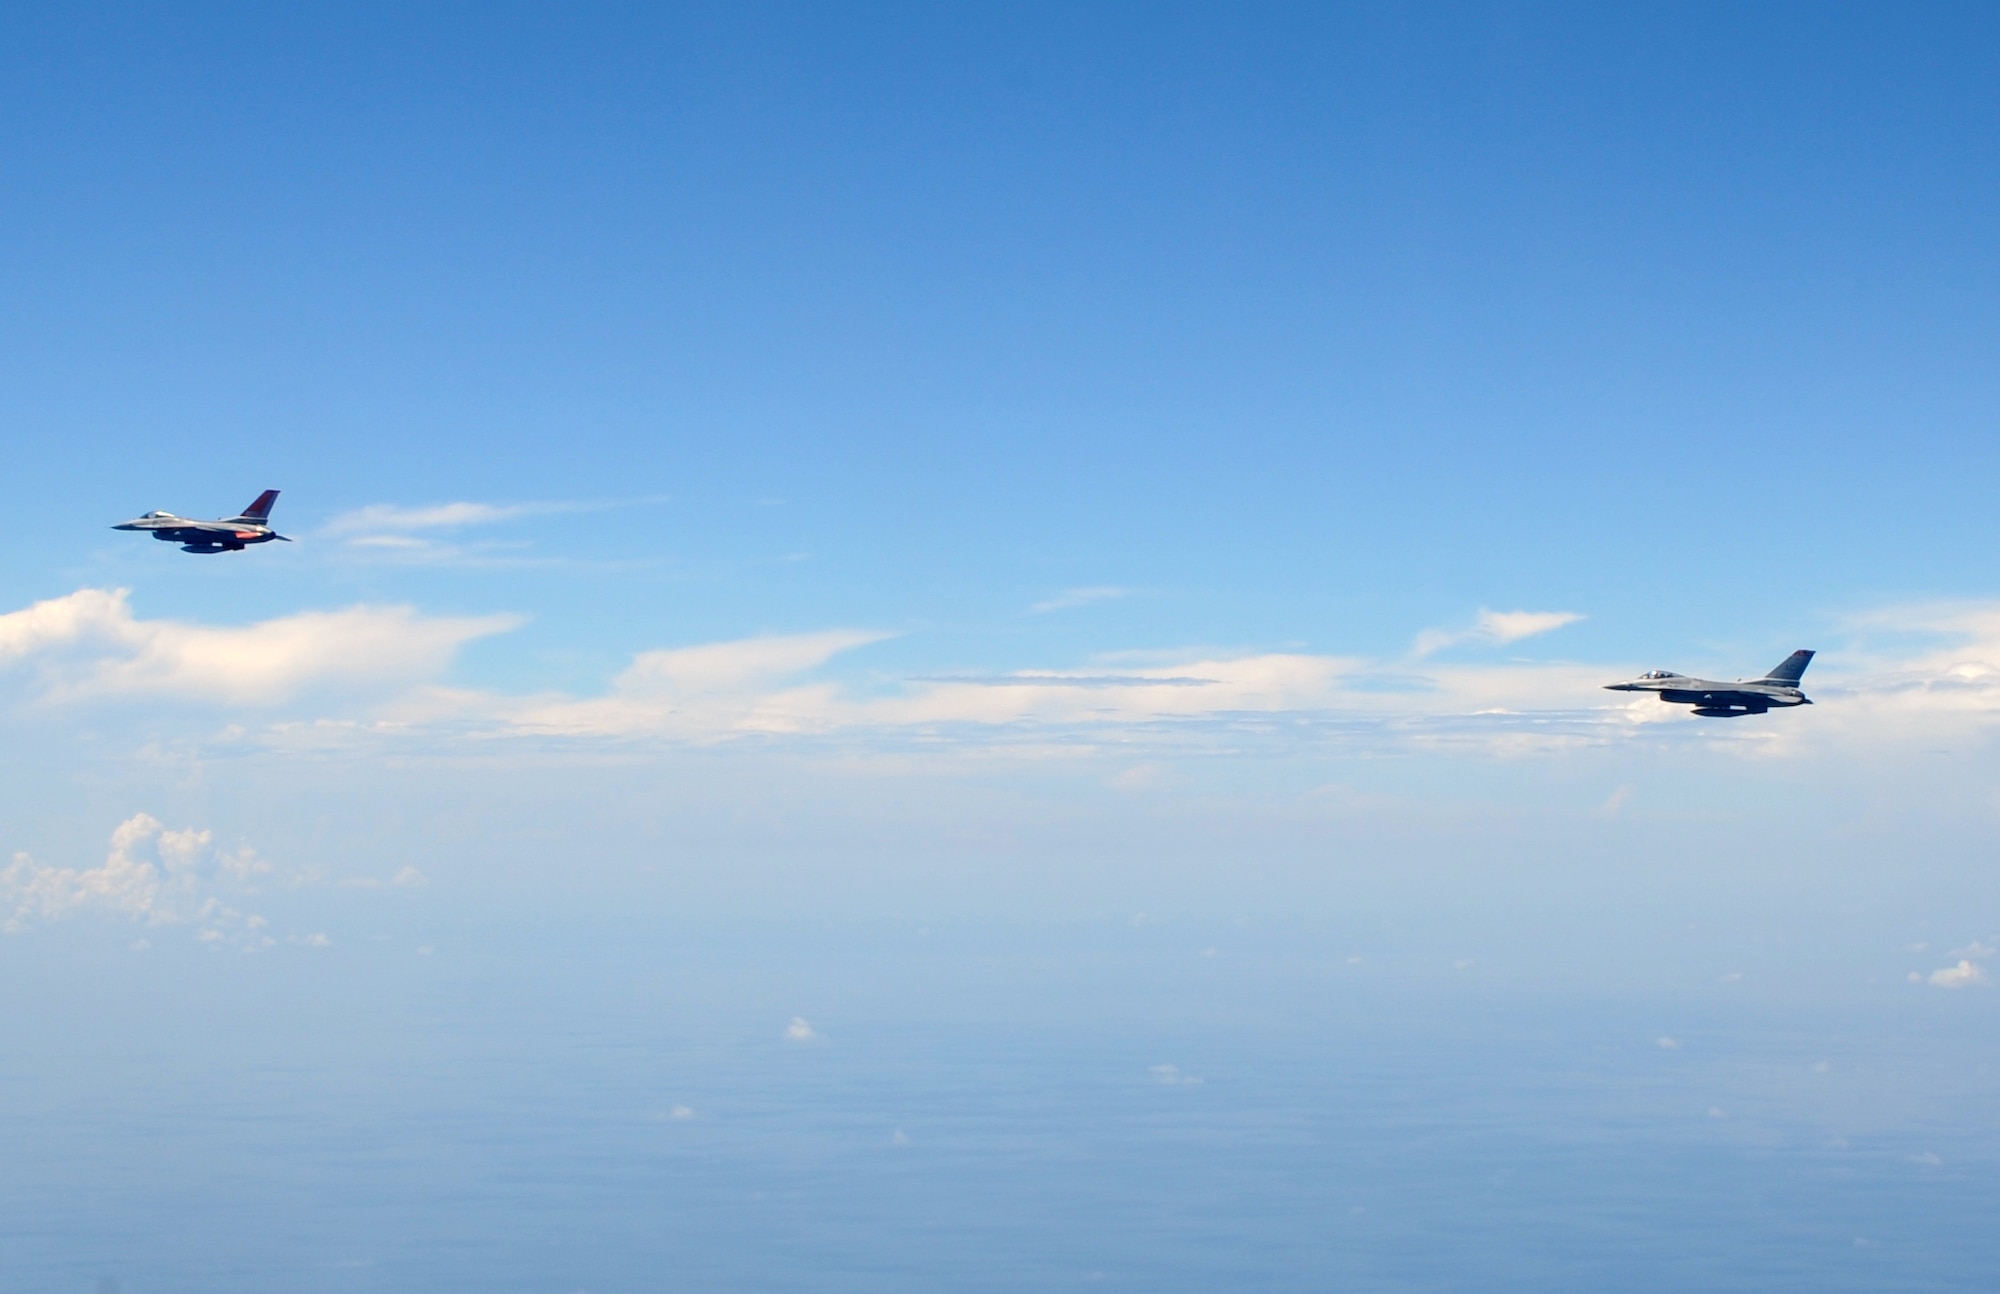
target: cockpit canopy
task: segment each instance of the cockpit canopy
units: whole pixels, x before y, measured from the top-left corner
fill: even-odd
[[[1682,677],[1673,671],[1659,670],[1655,669],[1642,674],[1639,678],[1652,680]]]

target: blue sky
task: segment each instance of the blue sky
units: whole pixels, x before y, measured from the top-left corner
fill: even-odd
[[[2000,621],[1991,557],[1999,117],[1991,74],[2000,20],[1970,8],[1477,6],[1320,8],[1095,8],[225,7],[10,14],[0,47],[6,310],[0,328],[14,531],[0,632],[15,742],[3,842],[51,873],[99,868],[119,823],[212,832],[195,853],[212,881],[244,847],[297,876],[387,881],[411,865],[464,905],[547,902],[546,849],[583,855],[559,887],[637,903],[655,865],[716,904],[1084,911],[1339,908],[1342,877],[1419,863],[1457,878],[1456,913],[1586,893],[1625,913],[1655,881],[1577,888],[1576,860],[1642,859],[1689,876],[1674,904],[1732,885],[1775,911],[1832,857],[1848,869],[1816,912],[1889,950],[1930,915],[1963,915],[1953,946],[2000,929],[1980,852],[1991,829]],[[1596,690],[1647,665],[1745,675],[1814,645],[1815,710],[1727,727]],[[221,516],[270,486],[293,545],[201,559],[105,527],[151,507]],[[1420,913],[1434,885],[1414,879],[1381,902]]]

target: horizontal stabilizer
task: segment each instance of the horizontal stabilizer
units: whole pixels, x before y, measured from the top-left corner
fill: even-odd
[[[1813,650],[1799,650],[1794,652],[1781,663],[1772,669],[1761,681],[1791,687],[1797,687],[1805,671],[1815,654]]]

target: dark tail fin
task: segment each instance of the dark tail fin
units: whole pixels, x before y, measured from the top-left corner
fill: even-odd
[[[1794,652],[1767,674],[1762,681],[1796,687],[1815,653],[1811,650],[1799,650]]]
[[[229,520],[247,521],[262,524],[267,522],[272,508],[280,492],[274,489],[269,489],[260,494],[253,503],[244,509],[242,513]]]

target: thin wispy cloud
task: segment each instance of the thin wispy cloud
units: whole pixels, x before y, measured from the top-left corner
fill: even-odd
[[[1131,596],[1135,590],[1116,586],[1091,586],[1068,589],[1049,599],[1033,604],[1030,608],[1030,613],[1040,615],[1101,602],[1120,599]]]
[[[528,539],[463,538],[463,533],[526,519],[611,511],[661,501],[658,497],[615,500],[548,500],[511,502],[453,501],[428,505],[372,504],[337,515],[319,532],[351,553],[409,564],[471,566],[551,565],[551,561],[527,555],[533,544]]]
[[[1481,608],[1473,626],[1458,630],[1428,629],[1417,635],[1412,654],[1420,659],[1449,647],[1466,644],[1504,645],[1548,633],[1586,618],[1581,613],[1566,612],[1494,611]]]
[[[325,526],[324,533],[337,537],[400,534],[494,524],[519,517],[571,510],[568,505],[544,503],[503,504],[458,501],[433,505],[417,506],[373,504],[338,515]]]
[[[527,517],[562,515],[611,510],[658,501],[654,499],[602,501],[550,500],[504,503],[457,501],[426,505],[371,504],[335,516],[324,528],[323,533],[334,537],[400,535],[492,525]]]

